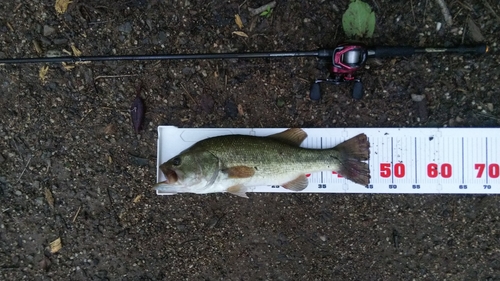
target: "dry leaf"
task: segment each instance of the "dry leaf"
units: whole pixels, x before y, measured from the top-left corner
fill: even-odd
[[[233,31],[232,33],[242,37],[248,38],[248,35],[245,33],[241,31]]]
[[[82,53],[81,51],[76,48],[74,44],[71,45],[71,46],[73,54],[73,55],[77,57],[81,55]]]
[[[45,187],[45,197],[47,201],[51,208],[54,208],[54,199],[52,194],[49,188]]]
[[[57,239],[51,242],[50,245],[50,249],[51,253],[55,253],[59,251],[62,247],[61,239],[59,238],[57,238]]]
[[[39,73],[39,78],[43,85],[44,84],[46,83],[46,76],[48,72],[49,68],[49,66],[44,66],[40,68]]]
[[[75,69],[75,65],[71,65],[67,64],[64,62],[62,62],[62,65],[64,69],[68,71],[73,69],[74,67]]]
[[[243,24],[241,19],[238,13],[237,15],[236,13],[235,17],[235,21],[239,28],[241,29],[243,28]]]
[[[107,135],[114,135],[116,132],[116,126],[113,124],[108,124],[104,129],[104,134]]]
[[[34,40],[32,41],[35,49],[38,54],[41,54],[43,51],[40,45],[37,40]]]
[[[469,33],[472,39],[477,42],[484,42],[485,40],[484,36],[482,34],[480,29],[475,23],[472,19],[468,18],[468,21]]]
[[[142,197],[142,195],[138,195],[133,199],[133,203],[135,203],[139,202]]]
[[[73,1],[65,0],[56,0],[55,7],[56,12],[60,13],[61,14],[66,12],[68,5]]]
[[[238,111],[239,116],[240,115],[244,115],[244,110],[242,105],[240,104],[239,103],[237,107]]]

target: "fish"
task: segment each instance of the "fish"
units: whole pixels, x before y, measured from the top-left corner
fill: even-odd
[[[353,182],[365,186],[369,184],[370,178],[369,165],[365,161],[369,160],[370,150],[370,144],[366,135],[362,133],[343,142],[334,147],[326,149],[316,149],[304,148],[300,146],[308,134],[299,128],[291,128],[277,134],[263,137],[246,135],[227,135],[208,138],[196,143],[176,156],[161,164],[159,168],[167,180],[154,184],[153,189],[161,193],[192,193],[201,194],[225,192],[247,198],[246,193],[256,186],[277,185],[292,191],[300,191],[305,189],[309,183],[306,175],[314,172],[325,171],[334,171]]]

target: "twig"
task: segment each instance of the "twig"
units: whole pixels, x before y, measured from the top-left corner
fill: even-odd
[[[94,110],[92,109],[89,110],[89,111],[85,113],[85,115],[81,118],[80,122],[84,120],[88,115],[89,114]]]
[[[181,84],[181,86],[185,92],[188,97],[192,100],[195,105],[196,105],[198,104],[187,90],[183,84]]]
[[[265,11],[269,9],[271,9],[275,8],[276,4],[276,1],[273,1],[269,3],[255,9],[251,8],[248,8],[249,11],[252,16],[254,16],[260,14]]]
[[[98,76],[93,79],[96,80],[103,78],[117,78],[126,77],[130,77],[139,76],[136,74],[132,74],[128,75],[108,75]]]
[[[413,0],[410,0],[411,5],[411,9],[414,21],[414,25],[416,23],[416,19],[415,15],[414,10]]]
[[[27,163],[24,168],[21,174],[18,179],[18,183],[25,172],[32,158],[32,156],[28,159]]]
[[[478,112],[473,114],[481,116],[495,120],[500,121],[500,118],[498,118],[492,115],[487,114],[480,112]]]
[[[80,205],[72,221],[74,223],[77,217],[78,216],[81,209],[81,207]]]
[[[448,8],[444,0],[436,0],[436,1],[441,8],[441,11],[443,15],[448,26],[452,26],[453,21]]]
[[[464,23],[463,31],[462,35],[461,44],[464,44],[465,35],[467,31],[467,23],[470,19],[469,14],[467,17],[467,20],[465,24]]]
[[[243,2],[243,3],[238,6],[238,14],[240,12],[240,8],[248,1],[246,0]]]
[[[490,4],[485,0],[483,0],[484,4],[493,14],[500,23],[500,17],[494,10]]]
[[[426,10],[428,2],[428,0],[425,1],[424,9],[423,20],[423,24],[425,24]]]

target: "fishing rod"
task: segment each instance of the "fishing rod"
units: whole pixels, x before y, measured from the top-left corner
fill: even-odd
[[[0,59],[0,65],[11,64],[48,63],[71,63],[86,62],[109,61],[133,61],[156,60],[189,60],[212,59],[241,59],[264,58],[293,57],[316,57],[320,59],[331,59],[331,64],[329,68],[329,77],[325,79],[319,79],[315,80],[311,87],[310,96],[311,100],[318,100],[321,98],[320,87],[320,83],[328,83],[337,85],[347,83],[353,83],[352,96],[356,99],[361,99],[363,95],[363,86],[360,78],[355,76],[356,71],[365,65],[367,58],[381,58],[407,56],[425,53],[446,53],[469,54],[482,54],[487,53],[489,49],[487,45],[432,48],[418,48],[403,46],[382,46],[369,48],[362,44],[350,43],[338,45],[335,49],[324,49],[313,51],[277,52],[222,53],[188,54],[132,55],[94,56],[68,56],[33,58],[14,58]]]

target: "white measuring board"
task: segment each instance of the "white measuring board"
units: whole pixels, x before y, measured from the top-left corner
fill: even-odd
[[[370,158],[368,162],[371,175],[370,185],[365,186],[359,185],[343,178],[339,175],[328,171],[319,172],[308,175],[310,185],[300,193],[432,193],[465,194],[500,194],[500,129],[491,128],[303,128],[308,136],[300,146],[310,148],[330,148],[360,133],[364,133],[368,136],[370,144]],[[157,181],[164,181],[165,177],[159,169],[160,165],[194,144],[198,141],[209,137],[232,134],[266,136],[284,131],[287,128],[179,128],[171,126],[159,126],[158,134]],[[256,187],[248,192],[294,192],[275,185]],[[157,195],[170,195],[162,192]]]

